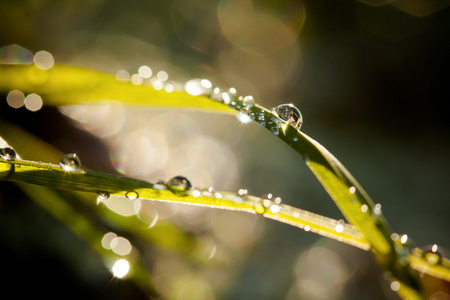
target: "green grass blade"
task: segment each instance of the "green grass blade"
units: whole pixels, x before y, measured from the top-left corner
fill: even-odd
[[[42,207],[54,217],[69,227],[73,232],[84,240],[101,256],[104,263],[109,264],[118,259],[119,257],[101,246],[101,241],[106,232],[101,230],[96,226],[85,216],[72,207],[68,202],[61,198],[55,191],[44,186],[32,185],[22,183],[18,183],[19,187],[34,201]],[[131,266],[133,274],[131,278],[141,290],[152,296],[158,296],[153,286],[151,285],[152,279],[151,275],[142,266],[142,262],[135,256],[133,257],[126,257]]]
[[[48,70],[42,70],[33,65],[0,65],[0,90],[7,92],[14,90],[19,90],[25,93],[37,93],[43,98],[44,105],[63,105],[78,104],[88,101],[117,100],[130,105],[144,105],[185,108],[206,109],[223,113],[233,113],[233,110],[222,104],[203,96],[193,96],[184,92],[176,91],[169,93],[163,90],[158,91],[148,85],[134,85],[129,82],[118,81],[112,75],[72,66],[56,65]]]
[[[137,194],[139,199],[154,200],[196,205],[259,214],[272,219],[295,226],[353,245],[362,249],[369,250],[368,244],[361,233],[354,226],[335,220],[282,204],[277,204],[270,200],[247,195],[240,196],[234,193],[226,192],[214,192],[191,190],[186,193],[175,193],[158,185],[135,179],[86,170],[66,172],[57,165],[22,160],[8,161],[0,159],[0,179],[10,181],[35,184],[51,188],[93,193],[106,192],[112,195],[126,197],[131,193]]]

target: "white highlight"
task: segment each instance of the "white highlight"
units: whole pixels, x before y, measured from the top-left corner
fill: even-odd
[[[122,278],[126,276],[129,272],[130,268],[130,265],[128,261],[124,259],[118,259],[114,264],[112,268],[112,272],[114,276],[118,278]]]

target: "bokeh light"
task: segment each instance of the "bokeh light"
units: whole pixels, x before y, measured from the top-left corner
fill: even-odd
[[[42,98],[38,95],[33,93],[26,96],[24,102],[25,107],[30,111],[34,112],[40,110],[42,107],[43,103]]]
[[[14,91],[9,92],[7,96],[7,101],[8,105],[14,108],[19,108],[25,105],[25,96],[22,92],[17,90],[12,90]]]
[[[39,68],[45,70],[47,70],[53,67],[54,63],[54,59],[51,53],[50,53],[46,51],[38,51],[34,56],[33,60],[34,60],[35,65]]]
[[[130,265],[128,261],[124,259],[118,259],[114,264],[112,268],[112,272],[115,277],[119,278],[123,278],[128,275],[128,274],[130,270]]]

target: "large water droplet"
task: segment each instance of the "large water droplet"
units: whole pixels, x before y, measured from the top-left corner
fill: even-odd
[[[169,180],[167,184],[168,188],[173,192],[185,192],[191,188],[192,186],[190,182],[186,177],[180,176],[176,176]]]
[[[295,128],[300,129],[302,125],[303,121],[303,119],[300,110],[293,105],[291,104],[282,104],[272,109],[274,110],[272,111],[280,118],[292,126],[297,127]]]
[[[139,198],[139,194],[137,192],[133,191],[128,191],[125,195],[128,199],[133,200],[135,200]]]
[[[185,89],[187,93],[195,96],[198,95],[210,95],[212,90],[212,85],[210,81],[206,79],[195,78],[190,80],[185,83]]]
[[[8,161],[14,161],[16,158],[16,154],[15,150],[9,147],[4,148],[0,149],[0,158],[1,158]]]
[[[97,204],[99,204],[101,202],[110,198],[110,194],[107,192],[98,192],[97,195]]]
[[[68,171],[79,171],[79,170],[81,166],[81,161],[79,157],[75,154],[72,153],[64,155],[60,162],[60,166],[63,170]]]

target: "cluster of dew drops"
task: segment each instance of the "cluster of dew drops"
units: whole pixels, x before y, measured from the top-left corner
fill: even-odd
[[[292,104],[282,104],[277,106],[272,109],[272,117],[263,109],[257,109],[255,101],[252,96],[242,96],[238,94],[235,88],[223,89],[216,87],[207,79],[196,78],[188,80],[184,85],[176,83],[170,79],[166,71],[159,71],[153,76],[153,71],[146,65],[139,67],[138,72],[131,75],[126,70],[119,70],[116,74],[116,79],[120,81],[129,81],[136,85],[146,84],[151,86],[157,90],[164,90],[170,93],[177,90],[183,90],[191,95],[197,96],[201,95],[225,104],[238,112],[236,115],[239,121],[243,123],[249,123],[256,120],[260,126],[268,127],[275,135],[279,135],[279,130],[283,125],[281,122],[288,124],[299,130],[303,123],[303,118],[299,109]]]

